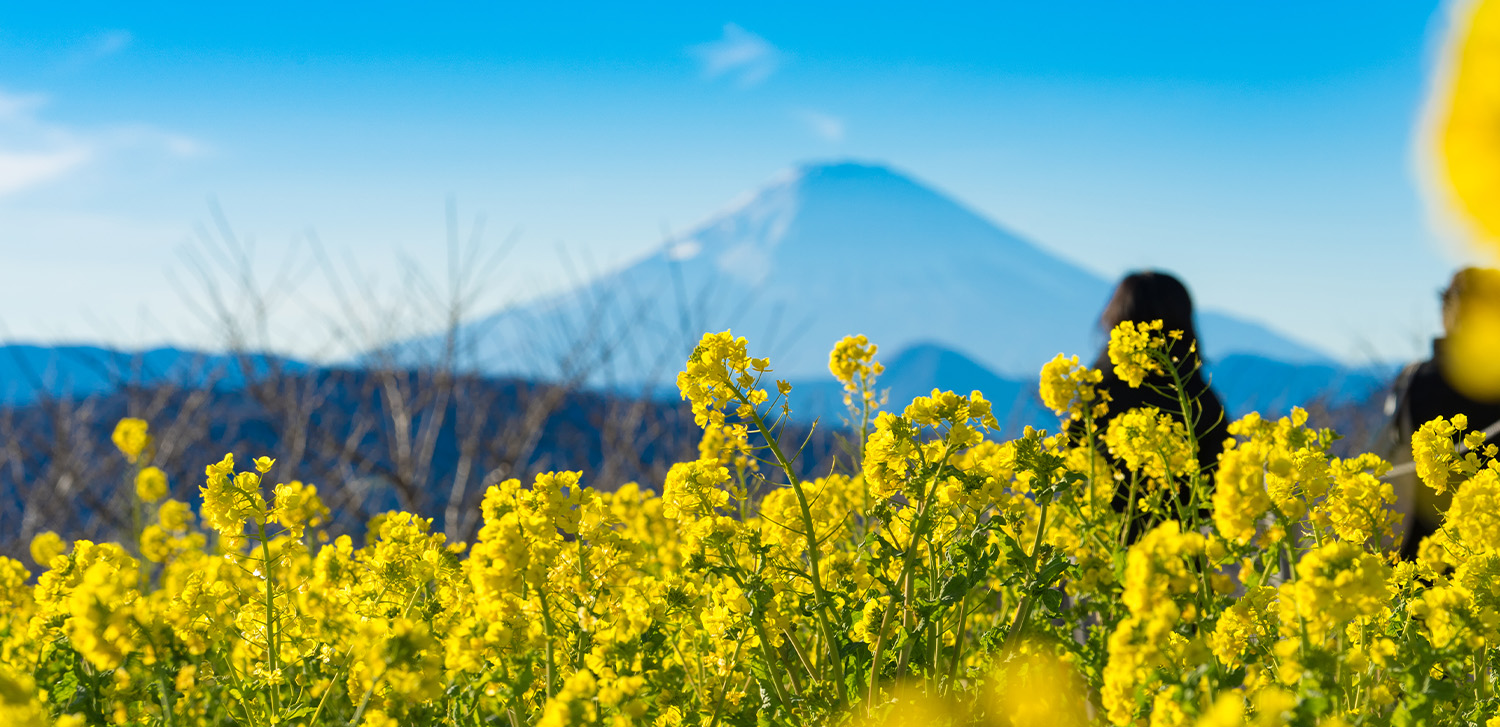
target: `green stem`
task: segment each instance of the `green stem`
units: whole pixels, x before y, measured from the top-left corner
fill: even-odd
[[[1034,601],[1034,595],[1031,591],[1035,590],[1039,585],[1036,581],[1040,566],[1038,556],[1046,528],[1049,503],[1044,501],[1041,506],[1037,531],[1034,541],[1032,551],[1029,555],[1029,586],[1018,607],[1016,616],[1010,627],[1004,642],[1007,648],[1011,648],[1019,638],[1029,617]]]
[[[279,688],[276,682],[279,668],[278,639],[274,606],[274,582],[269,541],[264,522],[257,522],[258,532],[262,547],[264,575],[266,582],[266,624],[267,646],[271,681],[269,695],[272,711],[280,717],[280,709]]]
[[[167,727],[173,727],[173,712],[168,688],[164,676],[158,674],[157,684],[160,694],[160,700],[164,716],[164,722]]]
[[[911,635],[915,626],[913,613],[910,607],[913,597],[915,578],[914,571],[905,581],[902,588],[902,601],[903,625]],[[904,645],[898,657],[896,668],[896,674],[898,678],[904,675],[908,660],[916,642],[914,635]],[[914,543],[918,539],[915,533],[913,539]]]
[[[952,661],[949,674],[949,689],[952,689],[957,677],[962,660],[967,614],[967,593],[965,597],[960,599],[959,604],[958,619]]]
[[[920,502],[909,542],[904,553],[902,570],[897,582],[905,591],[912,575],[917,553],[917,545],[921,534],[926,528],[930,503],[938,481],[935,468],[931,482],[922,489],[926,495]],[[870,677],[866,709],[872,712],[878,686],[881,658],[889,627],[891,614],[897,605],[893,600],[884,610],[872,657]],[[947,452],[939,462],[946,461]],[[907,604],[903,602],[902,609],[906,608]]]
[[[930,680],[935,688],[940,670],[941,638],[942,630],[941,626],[944,609],[939,605],[939,610],[933,614],[931,621],[934,625],[930,653]],[[940,593],[938,582],[938,564],[935,550],[929,540],[929,554],[933,576],[930,581],[930,592],[929,597],[934,601],[939,601]]]
[[[537,591],[542,612],[546,642],[545,653],[545,666],[546,694],[549,701],[553,696],[553,692],[555,680],[554,629],[553,621],[550,614],[544,588],[538,586]]]
[[[754,625],[759,638],[763,655],[766,660],[767,678],[770,682],[773,694],[778,705],[790,707],[790,703],[780,682],[779,671],[783,669],[781,661],[772,645],[766,632],[763,623],[756,621]]]
[[[363,714],[367,708],[370,698],[384,675],[383,673],[379,678],[375,679],[363,694],[355,713],[349,723],[349,727],[354,727],[359,724]]]
[[[723,678],[710,720],[709,727],[715,727],[718,722],[724,699],[727,693],[727,686],[734,669],[738,666],[738,659],[745,640],[737,640],[735,649]]]
[[[809,502],[800,481],[780,447],[778,441],[757,409],[736,386],[731,389],[750,412],[753,422],[771,450],[779,466],[785,474],[798,502],[807,540],[810,578],[816,602],[815,611],[830,651],[837,693],[840,705],[847,704],[842,654],[828,615],[832,602],[823,589],[820,570],[820,550]]]
[[[575,670],[584,668],[585,648],[586,640],[589,634],[580,621],[576,644],[576,651],[574,661]],[[581,583],[589,583],[589,578],[587,568],[587,552],[584,539],[580,535],[577,541],[578,545],[579,574]],[[597,602],[597,594],[593,603],[589,604],[589,612],[593,613],[593,607]],[[580,599],[580,608],[584,607]]]
[[[814,663],[810,661],[805,650],[796,635],[794,627],[788,627],[783,633],[802,667],[810,678],[816,673]]]
[[[1135,516],[1135,505],[1139,482],[1139,473],[1131,472],[1131,484],[1124,515],[1124,519],[1118,539],[1118,546],[1122,548],[1126,547]]]

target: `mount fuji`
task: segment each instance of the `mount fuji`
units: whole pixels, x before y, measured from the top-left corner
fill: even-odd
[[[845,162],[802,165],[639,261],[566,292],[513,307],[460,327],[459,352],[465,363],[488,373],[548,378],[574,378],[605,386],[635,386],[652,382],[667,384],[703,332],[730,329],[749,338],[751,355],[770,356],[776,377],[797,380],[827,379],[827,352],[844,335],[863,333],[889,357],[921,344],[949,349],[1008,379],[1033,380],[1041,365],[1060,351],[1090,359],[1102,341],[1094,323],[1112,288],[1112,283],[1016,235],[945,195],[887,166]],[[1199,311],[1200,339],[1209,362],[1242,353],[1289,364],[1328,365],[1334,362],[1325,352],[1227,312]],[[409,355],[432,350],[433,338],[401,346]]]

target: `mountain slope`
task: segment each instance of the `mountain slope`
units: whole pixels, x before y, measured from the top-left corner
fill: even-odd
[[[466,353],[475,367],[494,373],[557,377],[586,376],[599,385],[668,380],[702,331],[730,328],[751,340],[753,354],[770,356],[779,376],[806,379],[825,372],[827,351],[844,335],[861,332],[890,352],[928,341],[964,351],[989,370],[1010,378],[1029,378],[1058,351],[1091,356],[1099,344],[1093,324],[1113,284],[1018,237],[926,186],[883,166],[840,163],[803,166],[641,261],[569,292],[504,311],[465,327]],[[1329,362],[1323,353],[1250,321],[1210,311],[1199,316],[1207,356],[1249,353],[1296,363]],[[417,342],[408,355],[419,355],[427,344]]]
[[[1013,432],[1027,424],[1055,425],[1050,413],[1041,405],[1034,380],[1014,380],[998,376],[962,353],[931,343],[922,343],[889,356],[882,356],[886,367],[877,384],[878,390],[887,395],[886,410],[900,412],[915,397],[929,395],[934,388],[966,394],[977,389],[995,405],[995,416],[1005,430]],[[837,424],[849,416],[843,401],[843,388],[826,373],[820,378],[794,381],[790,402],[794,417],[801,420],[817,419],[829,424]]]
[[[167,348],[131,352],[86,345],[47,346],[14,343],[0,345],[0,405],[25,405],[42,398],[78,398],[114,391],[127,386],[152,386],[168,384],[191,389],[211,385],[220,390],[235,389],[243,386],[247,366],[252,374],[265,371],[271,364],[281,370],[300,372],[310,368],[301,362],[258,354],[244,357]]]

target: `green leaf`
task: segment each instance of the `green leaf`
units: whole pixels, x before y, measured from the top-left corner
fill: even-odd
[[[68,670],[47,690],[52,704],[62,705],[66,708],[71,708],[75,701],[84,697],[76,671]]]
[[[1043,568],[1039,574],[1037,580],[1039,585],[1049,585],[1069,567],[1071,566],[1071,561],[1064,555],[1059,554],[1053,557]]]
[[[939,604],[950,605],[959,601],[967,594],[970,589],[969,579],[961,574],[955,574],[947,579],[943,584],[939,598]]]
[[[1040,592],[1039,599],[1047,608],[1050,613],[1060,613],[1064,595],[1061,590],[1048,588]]]

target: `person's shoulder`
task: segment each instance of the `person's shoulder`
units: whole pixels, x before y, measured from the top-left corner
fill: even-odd
[[[1398,380],[1402,377],[1407,377],[1413,380],[1442,380],[1441,366],[1436,358],[1429,358],[1424,360],[1416,361],[1407,364],[1398,375]]]
[[[1428,397],[1439,391],[1445,395],[1453,389],[1445,377],[1438,362],[1434,358],[1410,363],[1399,372],[1392,385],[1392,395],[1399,399],[1409,399],[1413,395]]]

